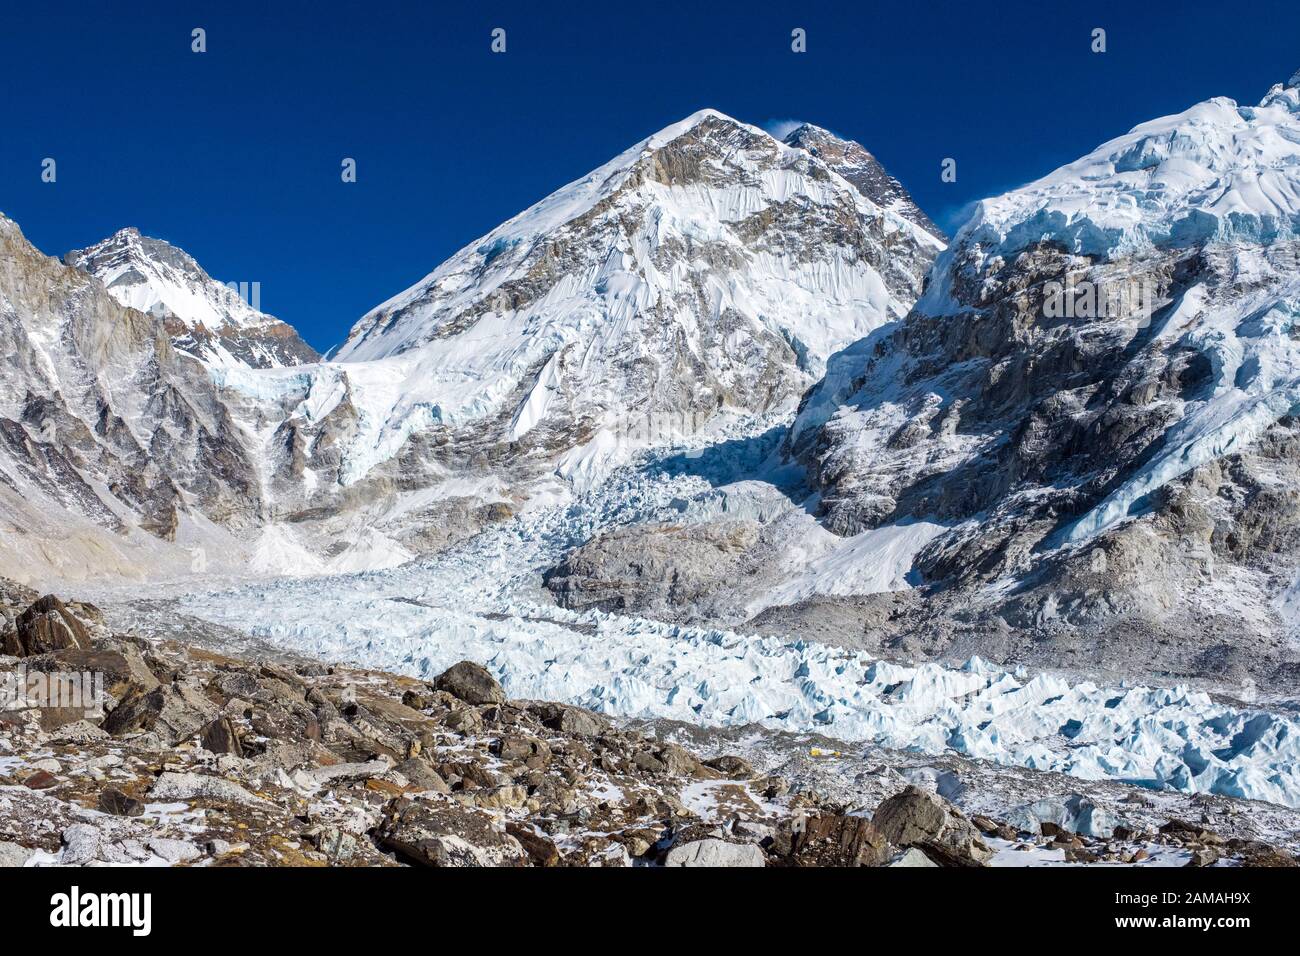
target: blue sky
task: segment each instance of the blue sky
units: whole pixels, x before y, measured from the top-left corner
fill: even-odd
[[[447,256],[517,212],[663,126],[707,105],[757,125],[805,119],[860,141],[878,156],[941,225],[952,226],[968,203],[1035,178],[1139,123],[1217,94],[1252,103],[1300,67],[1300,3],[1259,0],[1238,8],[1197,0],[1175,4],[1004,2],[606,3],[463,4],[366,2],[74,3],[9,5],[0,15],[0,206],[40,249],[57,256],[130,225],[184,247],[218,279],[262,283],[262,308],[290,322],[321,350],[339,342],[362,313],[421,278]],[[1107,29],[1108,51],[1099,56],[1088,49],[1093,27]],[[957,183],[940,182],[940,163],[947,156],[958,160]],[[507,54],[490,53],[490,30],[507,29]],[[358,160],[358,183],[340,182],[342,158]],[[190,52],[192,28],[207,29],[208,53]],[[808,53],[790,52],[790,31],[807,29]],[[44,157],[58,160],[58,183],[39,181]]]

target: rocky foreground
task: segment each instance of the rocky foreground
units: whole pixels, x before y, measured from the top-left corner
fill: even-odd
[[[878,803],[871,814],[756,772],[747,758],[726,753],[706,758],[645,728],[640,732],[583,709],[550,702],[510,700],[486,668],[462,661],[429,683],[401,676],[304,661],[294,664],[241,659],[181,641],[112,633],[96,607],[47,597],[0,580],[0,728],[0,865],[27,865],[830,866],[981,866],[1056,855],[1064,862],[1297,865],[1290,852],[1258,840],[1220,835],[1201,824],[1177,820],[1143,831],[1119,825],[1086,799],[1007,820],[964,813],[931,789],[909,784]],[[56,675],[102,674],[102,707],[40,697]]]

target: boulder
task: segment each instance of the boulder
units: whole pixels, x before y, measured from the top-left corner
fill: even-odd
[[[679,867],[763,867],[766,861],[763,851],[757,845],[734,843],[715,838],[707,838],[672,847],[665,856],[664,866]]]
[[[541,739],[521,734],[515,735],[504,735],[493,743],[491,749],[494,755],[507,762],[515,761],[524,763],[531,768],[540,768],[546,766],[552,758],[551,750],[548,744]]]
[[[567,850],[562,857],[561,865],[568,867],[607,868],[625,868],[634,865],[626,846],[603,836],[589,836],[582,839],[577,847]]]
[[[973,824],[937,794],[915,786],[909,786],[902,792],[881,802],[873,817],[873,822],[889,842],[905,848],[919,847],[934,861],[945,866],[982,866],[993,854]]]
[[[18,657],[29,657],[69,648],[90,648],[90,637],[86,626],[54,595],[46,595],[35,602],[16,619],[14,627],[5,631],[3,638],[3,650],[5,654]]]
[[[222,672],[212,679],[209,686],[227,700],[232,698],[250,700],[257,694],[260,688],[255,676],[243,670]]]
[[[1228,847],[1238,854],[1243,865],[1253,867],[1284,868],[1293,868],[1300,866],[1295,857],[1283,850],[1259,841],[1238,838],[1228,841]]]
[[[0,869],[7,868],[17,868],[25,866],[26,862],[38,851],[10,842],[0,840]]]
[[[237,756],[241,755],[242,750],[236,729],[229,717],[219,716],[204,727],[199,733],[200,743],[204,749],[215,754],[229,754]]]
[[[159,681],[149,669],[139,649],[130,643],[122,642],[111,648],[94,648],[68,647],[32,658],[27,663],[28,671],[48,673],[57,671],[102,674],[104,693],[119,701],[135,691],[146,692],[159,686]]]
[[[154,837],[147,841],[148,848],[159,857],[171,864],[187,862],[198,858],[203,855],[201,850],[198,846],[183,840],[168,838]]]
[[[186,772],[165,772],[157,779],[150,790],[150,796],[158,802],[204,800],[219,804],[231,804],[255,807],[274,807],[270,802],[253,794],[235,782],[217,776]]]
[[[605,718],[588,710],[569,705],[547,702],[529,702],[528,711],[539,719],[546,728],[566,734],[580,736],[598,736],[610,728],[610,722]]]
[[[421,801],[406,802],[399,800],[394,810],[377,831],[376,838],[380,846],[394,852],[408,862],[431,867],[484,867],[525,865],[529,858],[518,840],[497,824],[493,817],[481,811],[449,804],[438,804]]]
[[[539,833],[530,825],[513,821],[506,824],[506,832],[518,841],[528,855],[533,865],[543,867],[554,867],[560,865],[560,855],[555,843],[545,835]]]
[[[755,771],[752,765],[741,757],[730,755],[724,755],[704,761],[704,765],[719,772],[726,777],[732,779],[752,779],[755,775]]]
[[[444,691],[472,705],[481,705],[502,703],[507,699],[504,691],[498,681],[482,666],[469,661],[461,661],[439,675],[434,682],[435,689]]]
[[[180,684],[172,684],[130,694],[107,715],[102,726],[105,731],[116,736],[120,736],[140,731],[153,731],[167,744],[173,745],[195,734],[217,715],[217,707],[198,692]]]
[[[830,813],[820,813],[800,817],[784,822],[773,840],[772,850],[792,865],[849,867],[881,866],[896,853],[888,839],[878,827],[864,817]]]
[[[911,847],[890,862],[888,866],[892,867],[915,868],[935,868],[939,865],[929,859],[924,852],[916,847]]]
[[[406,760],[396,766],[395,770],[408,780],[412,789],[419,791],[433,791],[439,793],[449,793],[450,789],[445,781],[425,759],[414,757]]]
[[[680,745],[672,743],[664,743],[658,749],[655,755],[669,773],[678,776],[692,776],[712,778],[719,776],[716,772],[704,767],[700,760],[693,754]]]
[[[115,788],[110,788],[101,792],[98,801],[98,809],[102,812],[112,815],[118,816],[137,817],[142,815],[145,809],[145,805],[143,801],[130,796]]]

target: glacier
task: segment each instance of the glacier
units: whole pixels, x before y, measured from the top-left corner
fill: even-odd
[[[936,663],[906,665],[815,642],[680,625],[599,611],[573,612],[544,602],[539,573],[568,548],[608,527],[645,521],[667,512],[682,515],[682,500],[711,500],[719,492],[700,474],[664,475],[650,455],[565,504],[536,508],[435,558],[350,575],[314,576],[194,593],[185,584],[185,613],[250,634],[286,651],[430,678],[462,658],[484,663],[514,698],[560,700],[625,718],[666,718],[713,726],[759,725],[771,729],[822,734],[851,743],[928,753],[956,752],[977,759],[1099,780],[1265,800],[1300,807],[1300,722],[1287,715],[1224,703],[1190,686],[1103,685],[1065,675],[1004,668],[974,657],[959,668]],[[850,542],[832,559],[838,573],[880,574],[881,562],[934,533],[924,523],[885,532]],[[103,595],[120,604],[124,592]]]

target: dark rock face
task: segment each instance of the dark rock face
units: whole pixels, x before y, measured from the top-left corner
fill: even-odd
[[[547,728],[567,734],[579,736],[596,736],[610,729],[610,722],[605,718],[581,708],[550,702],[530,702],[529,709]]]
[[[90,638],[86,626],[70,612],[57,597],[47,595],[34,603],[18,617],[12,630],[5,632],[3,642],[4,652],[12,656],[27,657],[67,649],[88,649]]]
[[[67,648],[27,659],[28,671],[41,672],[60,671],[103,675],[104,691],[111,697],[120,700],[135,691],[150,691],[158,686],[159,680],[150,670],[139,649],[132,644],[122,643],[115,649],[88,647]]]
[[[402,808],[383,824],[377,835],[380,844],[419,864],[438,867],[492,867],[524,865],[528,857],[520,843],[485,812],[458,808],[437,808],[424,804],[412,803]]]
[[[198,732],[214,716],[216,707],[198,691],[185,685],[174,684],[147,691],[135,691],[108,713],[103,726],[110,734],[121,735],[139,731],[150,731],[155,733],[170,746]]]
[[[774,852],[786,865],[850,867],[885,865],[895,853],[889,839],[876,824],[862,817],[833,814],[815,814],[794,822],[780,832],[773,847]]]
[[[1073,255],[1054,241],[1034,242],[1016,254],[993,254],[972,234],[946,253],[933,280],[948,292],[941,306],[924,299],[900,325],[856,344],[834,361],[824,382],[808,394],[786,447],[807,468],[826,528],[845,536],[884,526],[926,521],[948,527],[915,556],[910,573],[934,600],[882,639],[908,640],[902,633],[927,633],[941,649],[964,630],[990,623],[985,645],[965,644],[961,651],[1117,670],[1133,659],[1122,647],[1128,640],[1159,647],[1153,671],[1291,685],[1294,651],[1278,656],[1279,637],[1289,626],[1274,610],[1280,587],[1275,568],[1295,566],[1300,557],[1300,472],[1284,450],[1296,446],[1296,421],[1284,414],[1250,443],[1173,478],[1129,508],[1129,519],[1074,538],[1080,520],[1091,517],[1175,443],[1178,425],[1214,392],[1215,371],[1197,332],[1157,334],[1188,298],[1199,304],[1194,316],[1220,314],[1282,294],[1300,245],[1290,241],[1243,251],[1214,246],[1154,250],[1132,258]],[[1148,290],[1153,316],[1142,312],[1137,301],[1117,300],[1114,314],[1052,319],[1047,290],[1079,274],[1098,286],[1140,285]],[[1250,579],[1259,593],[1250,599],[1267,623],[1243,634],[1211,590],[1222,576]],[[994,581],[1017,582],[1001,600],[980,593]],[[1234,643],[1233,655],[1206,655],[1222,643]]]
[[[98,807],[102,812],[117,816],[138,817],[142,815],[145,809],[144,802],[128,795],[119,790],[110,788],[101,792],[98,803]]]
[[[199,737],[200,743],[206,750],[213,753],[238,755],[242,753],[239,737],[233,722],[227,717],[218,717],[201,730]]]

